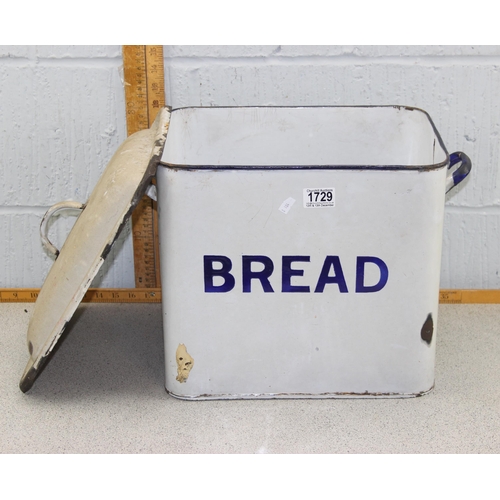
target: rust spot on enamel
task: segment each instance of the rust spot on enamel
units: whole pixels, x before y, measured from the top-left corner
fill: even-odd
[[[422,327],[421,332],[421,337],[423,341],[430,345],[433,337],[434,326],[433,321],[432,314],[429,314]]]

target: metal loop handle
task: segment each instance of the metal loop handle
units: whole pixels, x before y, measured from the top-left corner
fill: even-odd
[[[43,217],[41,222],[40,229],[40,234],[43,246],[53,255],[57,258],[60,252],[50,241],[48,237],[48,224],[51,218],[61,211],[66,210],[82,210],[85,208],[85,204],[73,201],[63,201],[56,204],[49,208]]]
[[[450,155],[450,163],[448,168],[449,172],[446,179],[446,193],[465,179],[471,171],[472,165],[470,158],[466,154],[462,152],[455,152]],[[462,162],[459,167],[452,171],[451,170],[458,162]]]

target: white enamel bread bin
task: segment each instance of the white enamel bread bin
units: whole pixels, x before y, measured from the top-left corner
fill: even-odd
[[[470,160],[462,153],[448,154],[429,116],[423,110],[398,106],[375,107],[288,107],[179,108],[158,118],[155,131],[150,133],[149,175],[141,185],[144,192],[155,167],[157,176],[165,354],[165,383],[168,394],[185,399],[384,397],[407,397],[425,394],[433,388],[442,235],[445,194],[471,171]],[[36,354],[32,355],[20,387],[27,391],[38,374],[42,349]],[[90,208],[90,199],[79,218]]]

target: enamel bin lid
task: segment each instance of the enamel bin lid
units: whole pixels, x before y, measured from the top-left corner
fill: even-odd
[[[151,128],[137,132],[129,137],[114,154],[86,204],[82,205],[72,202],[63,202],[49,209],[41,226],[60,208],[80,208],[82,212],[75,223],[60,252],[46,240],[46,245],[56,258],[37,299],[32,317],[29,324],[27,338],[30,358],[20,382],[20,389],[24,392],[29,390],[49,359],[50,355],[75,311],[103,263],[112,245],[150,184],[159,163],[165,142],[170,118],[170,110],[164,107],[158,114]]]

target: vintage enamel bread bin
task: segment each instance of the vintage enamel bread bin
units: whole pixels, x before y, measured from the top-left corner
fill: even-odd
[[[433,388],[442,233],[445,193],[469,174],[471,161],[462,153],[448,154],[429,116],[420,109],[396,106],[378,107],[311,107],[187,108],[161,112],[153,128],[127,140],[124,156],[142,148],[141,158],[128,160],[116,155],[107,170],[73,228],[42,289],[28,333],[31,357],[20,387],[28,391],[81,298],[136,201],[147,188],[156,169],[158,200],[166,374],[166,390],[174,396],[187,399],[354,397],[409,397],[426,393]],[[57,295],[52,274],[74,269],[74,247],[83,234],[98,234],[93,256],[76,272],[74,288]],[[113,195],[123,203],[112,222],[101,222],[94,207],[132,162],[135,178],[126,189]],[[68,261],[59,264],[68,247]],[[49,304],[65,302],[54,310]],[[45,220],[61,208],[58,204]]]

